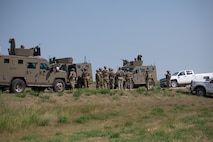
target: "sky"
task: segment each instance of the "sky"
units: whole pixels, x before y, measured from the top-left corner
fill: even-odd
[[[213,65],[212,61],[213,49],[213,0],[0,0],[0,54],[8,55],[8,48],[10,47],[9,38],[15,38],[17,49],[23,44],[27,48],[35,47],[40,44],[41,50],[41,57],[49,60],[49,57],[63,58],[66,57],[72,57],[74,63],[81,63],[86,61],[92,64],[94,75],[96,69],[106,66],[112,68],[117,71],[118,67],[122,66],[122,59],[133,60],[137,55],[142,54],[143,65],[155,65],[157,69],[157,79],[163,78],[168,69],[173,73],[180,70],[187,69],[192,69],[197,73],[213,72]]]

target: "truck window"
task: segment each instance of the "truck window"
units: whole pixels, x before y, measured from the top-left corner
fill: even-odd
[[[36,63],[34,62],[28,62],[27,64],[27,68],[34,69],[36,68]]]
[[[185,75],[185,72],[183,71],[181,72],[180,72],[179,76]]]
[[[4,59],[4,63],[9,63],[9,59]]]
[[[141,73],[145,73],[145,69],[141,69]]]
[[[60,69],[60,70],[67,71],[67,68],[65,64],[61,66]]]
[[[187,73],[187,75],[189,75],[193,74],[192,71],[186,71]]]
[[[43,69],[48,70],[49,69],[48,65],[44,63],[40,63],[40,69]]]

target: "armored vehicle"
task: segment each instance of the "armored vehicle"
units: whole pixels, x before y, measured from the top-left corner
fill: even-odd
[[[151,88],[152,87],[156,84],[157,80],[156,66],[151,65],[147,66],[144,66],[143,64],[142,55],[138,55],[133,61],[123,60],[123,66],[121,67],[124,72],[127,72],[128,69],[132,74],[132,87],[135,88],[142,86],[145,86],[146,84],[145,76],[146,72],[146,71],[150,72],[150,73],[152,77],[152,84]]]
[[[91,64],[86,62],[86,61],[82,63],[73,63],[73,59],[72,57],[64,58],[57,58],[57,60],[54,56],[54,58],[49,59],[49,63],[53,66],[51,67],[57,67],[60,71],[64,71],[66,72],[66,76],[68,80],[67,84],[70,84],[68,79],[70,75],[71,70],[74,69],[76,73],[77,76],[76,85],[77,88],[82,88],[84,85],[83,78],[82,80],[82,75],[83,69],[85,69],[86,68],[90,75],[90,85],[93,81],[92,74],[92,66]],[[66,86],[69,87],[69,86],[70,85]]]
[[[43,58],[35,57],[36,56],[40,56],[40,47],[37,46],[37,47],[29,49],[20,48],[16,49],[15,46],[15,40],[10,38],[9,42],[11,45],[10,49],[8,49],[9,53],[9,55],[0,55],[0,64],[1,68],[0,75],[0,89],[5,90],[5,89],[9,89],[11,93],[20,93],[24,91],[26,87],[30,87],[35,90],[43,90],[46,88],[53,88],[53,90],[57,92],[61,92],[64,91],[66,84],[67,80],[65,71],[61,71],[51,67],[51,66],[47,60]]]

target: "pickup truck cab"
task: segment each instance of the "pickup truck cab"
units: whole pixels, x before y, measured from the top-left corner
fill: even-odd
[[[194,93],[199,96],[203,96],[207,94],[210,95],[212,95],[213,97],[213,78],[209,79],[203,80],[192,80],[191,83],[190,89],[192,94],[194,94]]]
[[[171,87],[175,87],[188,85],[190,84],[192,80],[197,79],[207,79],[213,77],[213,73],[207,73],[195,74],[193,70],[180,70],[182,71],[175,72],[171,77]],[[167,82],[166,83],[166,78],[164,78],[160,80],[160,86],[162,87],[166,86]]]

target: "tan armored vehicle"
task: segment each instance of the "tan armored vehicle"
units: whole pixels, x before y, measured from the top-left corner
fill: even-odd
[[[9,42],[11,45],[10,49],[8,49],[9,53],[9,55],[0,55],[0,64],[1,68],[0,75],[0,88],[3,90],[8,89],[13,93],[20,93],[24,91],[26,87],[30,87],[35,90],[43,90],[46,88],[53,88],[54,91],[59,92],[63,92],[66,86],[67,79],[66,76],[66,72],[64,71],[60,71],[55,68],[52,68],[48,61],[46,59],[35,57],[36,56],[40,56],[40,49],[38,46],[34,48],[29,49],[19,48],[15,48],[15,40],[10,38]]]
[[[150,72],[150,73],[152,77],[152,82],[153,82],[151,87],[152,87],[156,84],[157,80],[156,66],[151,65],[147,66],[144,66],[143,64],[142,55],[138,55],[133,61],[123,60],[123,66],[121,67],[124,72],[127,72],[127,68],[132,74],[132,87],[134,88],[142,86],[145,86],[146,85],[146,81],[145,77],[146,71]]]
[[[51,67],[55,67],[59,68],[60,71],[64,71],[66,72],[66,76],[68,80],[67,85],[68,83],[69,85],[69,79],[68,79],[70,74],[71,69],[75,68],[74,69],[75,71],[77,76],[76,85],[77,88],[81,88],[85,85],[84,84],[82,77],[82,73],[83,69],[85,69],[86,68],[90,75],[90,85],[93,81],[92,74],[92,66],[91,64],[86,62],[86,61],[83,63],[73,63],[73,59],[72,57],[64,58],[60,58],[56,59],[55,57],[49,60],[49,63],[53,66]]]

